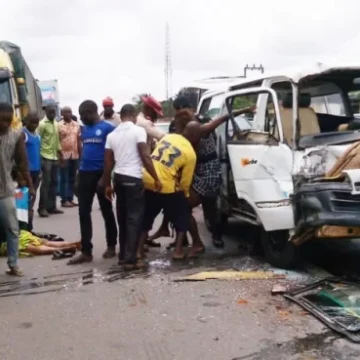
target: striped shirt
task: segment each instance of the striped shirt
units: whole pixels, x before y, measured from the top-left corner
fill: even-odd
[[[15,192],[15,187],[14,182],[11,175],[16,157],[16,150],[17,144],[21,136],[21,130],[16,130],[11,129],[5,134],[0,134],[0,199],[12,196],[14,196]]]

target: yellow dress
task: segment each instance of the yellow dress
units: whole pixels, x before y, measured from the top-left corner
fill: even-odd
[[[24,230],[21,230],[19,236],[19,256],[22,257],[28,257],[33,255],[28,253],[27,254],[26,250],[29,245],[38,246],[36,247],[40,246],[44,243],[43,242],[41,238],[35,236],[29,232]],[[0,256],[6,256],[7,254],[7,246],[6,242],[0,244]]]

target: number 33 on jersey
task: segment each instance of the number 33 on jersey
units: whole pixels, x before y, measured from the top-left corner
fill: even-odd
[[[154,167],[160,180],[163,184],[162,193],[172,193],[178,191],[184,191],[187,196],[192,180],[196,163],[196,155],[192,146],[188,140],[181,135],[175,134],[167,134],[157,144],[151,156],[153,161]],[[154,181],[148,173],[144,170],[144,186],[149,190],[154,190]]]

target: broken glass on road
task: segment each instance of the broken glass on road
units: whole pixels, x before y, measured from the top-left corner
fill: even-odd
[[[360,284],[358,283],[344,281],[336,278],[328,278],[296,291],[290,294],[283,295],[290,300],[294,301],[319,319],[332,329],[346,336],[354,342],[360,342]]]

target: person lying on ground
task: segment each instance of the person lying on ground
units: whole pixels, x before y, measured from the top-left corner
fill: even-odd
[[[196,164],[196,154],[194,150],[200,138],[200,126],[193,118],[190,112],[188,117],[179,117],[175,120],[179,121],[178,128],[182,135],[178,134],[173,134],[165,135],[157,144],[155,149],[152,154],[152,160],[156,171],[163,186],[160,192],[156,192],[153,179],[147,171],[144,171],[143,181],[145,188],[145,208],[143,225],[139,243],[137,257],[142,260],[144,254],[144,244],[153,225],[155,219],[162,209],[164,213],[173,224],[176,230],[176,244],[172,259],[179,260],[184,259],[185,255],[183,248],[184,237],[189,228],[191,215],[187,200]]]
[[[64,252],[70,252],[74,253],[78,250],[80,250],[80,242],[50,241],[40,238],[25,230],[21,230],[19,235],[18,252],[19,257],[26,257],[36,255],[51,255],[60,250]],[[0,243],[0,256],[7,256],[7,246],[6,242],[2,242],[4,243]]]

